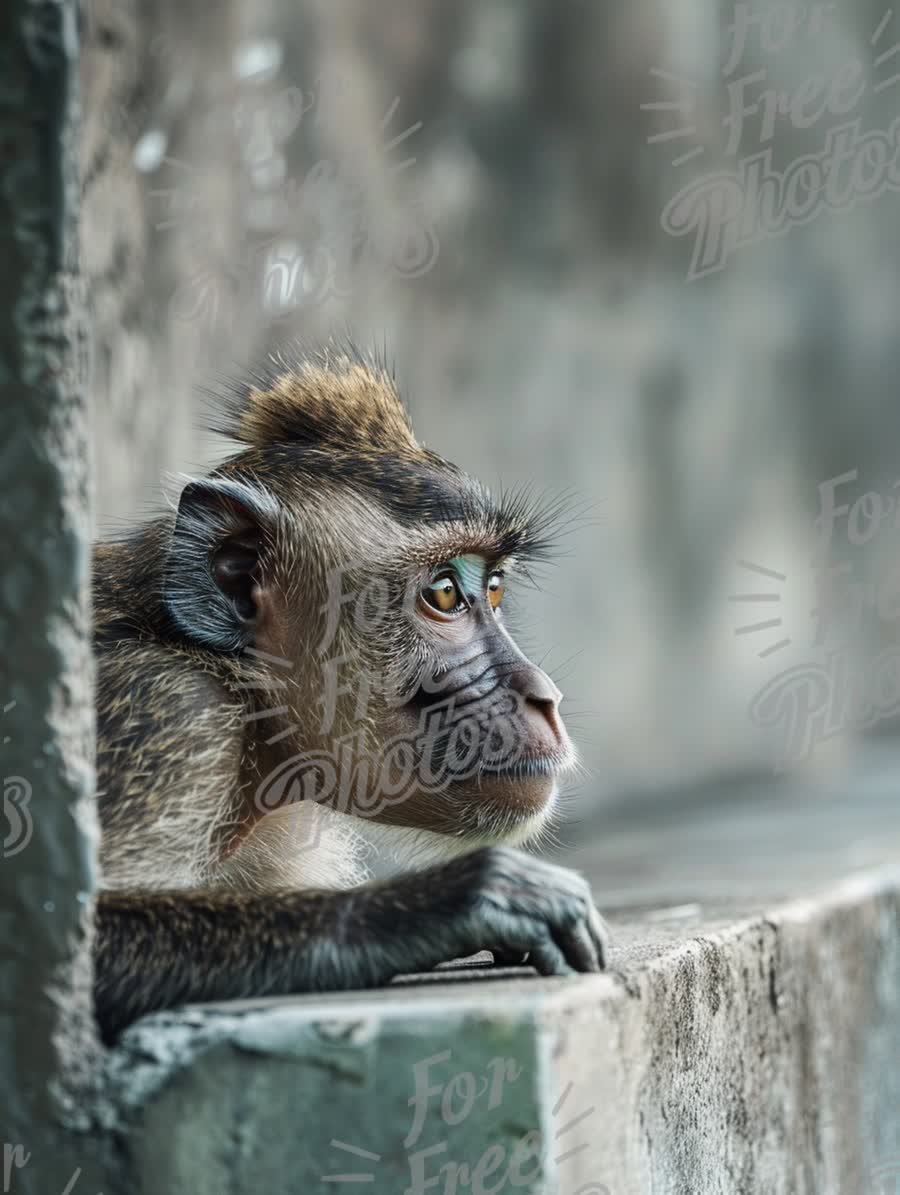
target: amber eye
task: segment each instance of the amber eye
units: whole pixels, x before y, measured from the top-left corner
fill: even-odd
[[[503,574],[500,572],[496,572],[489,577],[487,589],[488,597],[491,607],[495,610],[499,607],[504,593]]]
[[[442,613],[452,613],[464,607],[465,604],[457,584],[452,576],[445,574],[429,583],[422,591],[423,597],[429,604]]]

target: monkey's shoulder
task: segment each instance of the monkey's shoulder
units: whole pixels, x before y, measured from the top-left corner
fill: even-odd
[[[214,776],[221,789],[227,789],[239,766],[244,709],[229,690],[224,678],[194,653],[164,644],[126,640],[107,645],[97,653],[97,707],[98,775],[101,815],[124,794],[152,801],[155,793],[191,791]]]

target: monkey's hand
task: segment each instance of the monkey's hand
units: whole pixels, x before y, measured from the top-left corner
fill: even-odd
[[[139,1015],[181,1003],[379,986],[399,974],[427,970],[440,963],[488,949],[527,958],[542,975],[560,975],[601,970],[607,951],[607,932],[584,879],[576,873],[508,848],[490,847],[421,871],[346,891],[288,891],[266,894],[214,891],[104,891],[99,896],[96,909],[95,963],[96,1012],[106,1041]]]
[[[505,961],[527,959],[543,975],[564,975],[602,970],[608,951],[608,930],[593,902],[588,884],[579,874],[507,847],[489,847],[418,873],[397,878],[356,892],[360,904],[349,912],[344,931],[352,959],[354,939],[362,932],[373,971],[369,980],[383,983],[390,975],[377,973],[380,963],[393,972],[426,970],[441,962],[491,949]]]

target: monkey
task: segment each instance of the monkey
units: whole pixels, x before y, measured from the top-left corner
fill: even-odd
[[[489,949],[497,961],[524,961],[548,977],[599,971],[608,959],[608,932],[582,875],[524,851],[558,815],[561,782],[575,755],[559,711],[561,692],[518,648],[504,622],[503,591],[548,551],[552,522],[520,495],[498,496],[416,439],[392,372],[380,358],[333,344],[316,352],[270,354],[265,366],[220,387],[216,426],[239,450],[203,477],[187,480],[171,510],[118,537],[95,544],[92,576],[98,746],[99,882],[94,914],[94,1009],[107,1043],[143,1014],[191,1003],[375,987]]]

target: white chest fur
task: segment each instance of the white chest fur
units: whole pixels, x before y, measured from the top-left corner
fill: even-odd
[[[418,829],[385,825],[366,819],[336,813],[326,807],[302,801],[265,816],[233,855],[218,865],[210,880],[213,884],[255,891],[313,888],[337,890],[353,887],[366,881],[420,868],[463,854],[492,840],[476,841],[470,836],[451,836]],[[531,823],[509,844],[519,845],[541,828]]]

